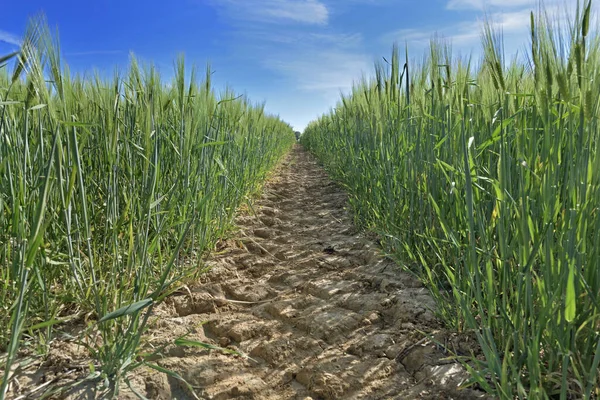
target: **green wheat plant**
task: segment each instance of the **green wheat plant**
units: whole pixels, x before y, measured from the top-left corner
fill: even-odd
[[[175,61],[173,78],[166,82],[152,65],[141,66],[132,55],[129,68],[108,78],[99,75],[73,76],[61,58],[57,36],[50,34],[43,16],[32,19],[19,51],[2,58],[0,67],[0,335],[1,373],[0,399],[4,397],[11,377],[11,367],[25,338],[42,355],[62,324],[91,321],[84,330],[89,340],[85,340],[101,377],[115,395],[127,372],[141,364],[138,355],[153,307],[173,290],[178,281],[202,269],[201,257],[229,228],[238,206],[258,187],[275,164],[296,140],[291,127],[276,117],[265,114],[263,105],[255,104],[228,89],[218,94],[212,89],[210,67],[201,81],[196,69],[187,70],[183,57]]]
[[[528,55],[509,59],[503,52],[502,38],[488,22],[482,32],[482,58],[454,57],[450,45],[435,39],[421,61],[402,60],[396,47],[390,62],[377,64],[374,78],[363,80],[328,113],[310,124],[300,139],[348,189],[358,222],[381,235],[387,252],[424,280],[439,304],[437,311],[448,327],[477,337],[480,350],[463,362],[473,376],[467,385],[474,385],[499,398],[543,399],[598,398],[600,394],[600,136],[598,131],[600,82],[600,41],[594,28],[591,1],[580,2],[568,25],[554,22],[542,11],[532,12]]]

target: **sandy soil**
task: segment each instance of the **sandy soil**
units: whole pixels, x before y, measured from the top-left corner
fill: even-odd
[[[178,379],[150,369],[139,369],[129,377],[133,388],[148,399],[472,399],[484,397],[474,390],[457,390],[457,384],[467,377],[459,364],[447,360],[448,350],[468,352],[469,341],[456,340],[442,329],[432,312],[435,303],[418,281],[391,261],[381,256],[375,243],[353,226],[345,192],[330,180],[312,157],[298,145],[279,167],[251,208],[237,218],[238,232],[206,260],[212,269],[197,282],[177,292],[155,311],[160,318],[149,333],[149,343],[157,348],[164,345],[163,356],[153,362],[179,374],[194,388],[193,392]],[[176,346],[172,341],[184,335],[190,340],[202,342],[240,352],[242,356],[204,348]],[[61,398],[97,398],[89,387],[81,386],[71,390]],[[137,398],[129,388],[118,396],[124,399]],[[67,357],[69,350],[63,347],[54,357]],[[424,333],[435,335],[437,344],[425,338]],[[26,387],[21,387],[17,392],[26,393]]]

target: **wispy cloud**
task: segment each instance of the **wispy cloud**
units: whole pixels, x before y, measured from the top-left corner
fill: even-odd
[[[363,43],[362,35],[354,33],[319,32],[308,30],[295,30],[297,31],[281,32],[275,34],[271,31],[253,32],[254,38],[259,39],[254,45],[255,49],[254,57],[259,60],[261,67],[286,79],[293,89],[312,94],[330,100],[338,98],[340,91],[347,91],[351,89],[354,80],[360,77],[362,73],[371,69],[371,59],[362,51]]]
[[[483,9],[484,4],[483,0],[450,0],[445,8],[452,10],[469,9]]]
[[[325,4],[316,0],[209,0],[229,26],[231,53],[237,63],[255,66],[258,70],[257,75],[268,76],[271,81],[281,82],[279,88],[268,93],[267,109],[271,105],[298,129],[302,129],[308,121],[335,104],[341,92],[347,92],[352,88],[353,82],[371,69],[372,57],[366,54],[363,35],[346,28],[337,29],[329,25],[330,11]],[[359,0],[364,3],[375,0]]]
[[[427,27],[416,29],[402,29],[385,34],[382,38],[383,43],[399,42],[397,43],[406,43],[411,47],[424,48],[428,46],[432,38],[436,37],[450,41],[454,45],[460,47],[467,47],[472,46],[478,43],[480,38],[481,26],[479,21],[468,21],[440,27],[436,26]]]
[[[0,30],[0,42],[3,42],[14,45],[19,46],[21,45],[21,39],[16,35],[6,31]]]
[[[270,23],[286,23],[293,22],[303,24],[327,25],[329,17],[329,11],[325,4],[317,0],[213,0],[212,3],[225,13],[229,17],[244,21]]]
[[[539,0],[449,0],[446,6],[447,9],[454,10],[474,9],[477,10],[491,9],[499,7],[506,9],[527,7],[528,8],[536,8],[540,4]],[[566,3],[566,0],[545,0],[543,4],[548,5],[561,3]],[[575,2],[575,0],[570,1]]]
[[[476,15],[470,14],[470,18],[443,26],[434,26],[411,29],[402,29],[388,33],[382,36],[382,40],[387,43],[394,41],[401,43],[406,42],[418,48],[425,49],[434,36],[449,40],[455,48],[467,51],[473,51],[479,48],[482,29],[484,23],[489,23],[495,31],[502,33],[504,41],[504,47],[507,54],[514,54],[526,44],[529,36],[530,18],[530,13],[539,9],[539,0],[449,0],[445,7],[450,10],[459,9],[471,9],[475,11],[479,10]],[[574,11],[574,3],[564,3],[564,0],[545,0],[543,9],[553,22],[564,23],[568,20],[566,16]]]
[[[299,57],[278,60],[274,59],[265,61],[265,67],[275,71],[285,76],[294,82],[296,89],[316,93],[327,98],[338,97],[340,92],[349,90],[356,79],[360,78],[361,74],[370,70],[371,64],[368,58],[359,53],[337,50],[313,50],[302,53]]]

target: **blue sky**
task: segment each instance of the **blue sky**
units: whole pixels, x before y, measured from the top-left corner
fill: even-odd
[[[167,78],[172,76],[173,60],[181,53],[185,53],[188,64],[194,64],[203,70],[208,61],[212,65],[215,86],[219,89],[229,85],[238,93],[247,93],[253,101],[266,101],[266,111],[278,115],[301,131],[306,124],[334,106],[341,92],[347,92],[355,81],[371,73],[374,61],[389,55],[393,42],[408,43],[411,56],[420,57],[435,32],[452,41],[454,50],[463,54],[479,51],[480,23],[485,13],[503,29],[507,54],[522,50],[527,43],[529,11],[536,8],[537,0],[177,0],[168,2],[156,0],[98,0],[94,1],[76,0],[0,0],[0,56],[17,47],[29,16],[43,10],[51,26],[58,28],[63,56],[72,70],[80,72],[97,69],[110,75],[115,67],[126,68],[131,51],[141,60],[153,62]],[[546,7],[552,12],[562,7],[572,8],[577,0],[545,0]]]

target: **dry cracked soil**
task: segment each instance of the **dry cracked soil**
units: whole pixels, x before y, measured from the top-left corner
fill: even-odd
[[[211,269],[198,280],[174,294],[156,309],[158,319],[149,332],[148,343],[155,348],[165,347],[155,363],[180,375],[190,386],[175,377],[147,368],[140,368],[130,375],[131,387],[148,399],[429,399],[477,399],[486,397],[480,392],[469,389],[459,390],[457,386],[467,378],[464,368],[446,357],[453,336],[444,330],[432,311],[436,304],[417,279],[383,256],[372,238],[356,229],[347,206],[347,194],[329,178],[313,157],[297,145],[274,172],[253,204],[236,218],[237,232],[205,261]],[[78,385],[56,398],[97,398],[98,394],[85,385]],[[219,348],[174,345],[174,340],[183,336],[189,340],[205,343]],[[22,377],[19,389],[12,392],[14,399],[35,385]],[[68,357],[75,344],[51,353],[51,357]],[[139,398],[124,385],[118,398],[127,399]],[[469,342],[462,339],[458,345],[468,352]],[[437,340],[430,340],[425,334],[433,335]]]

